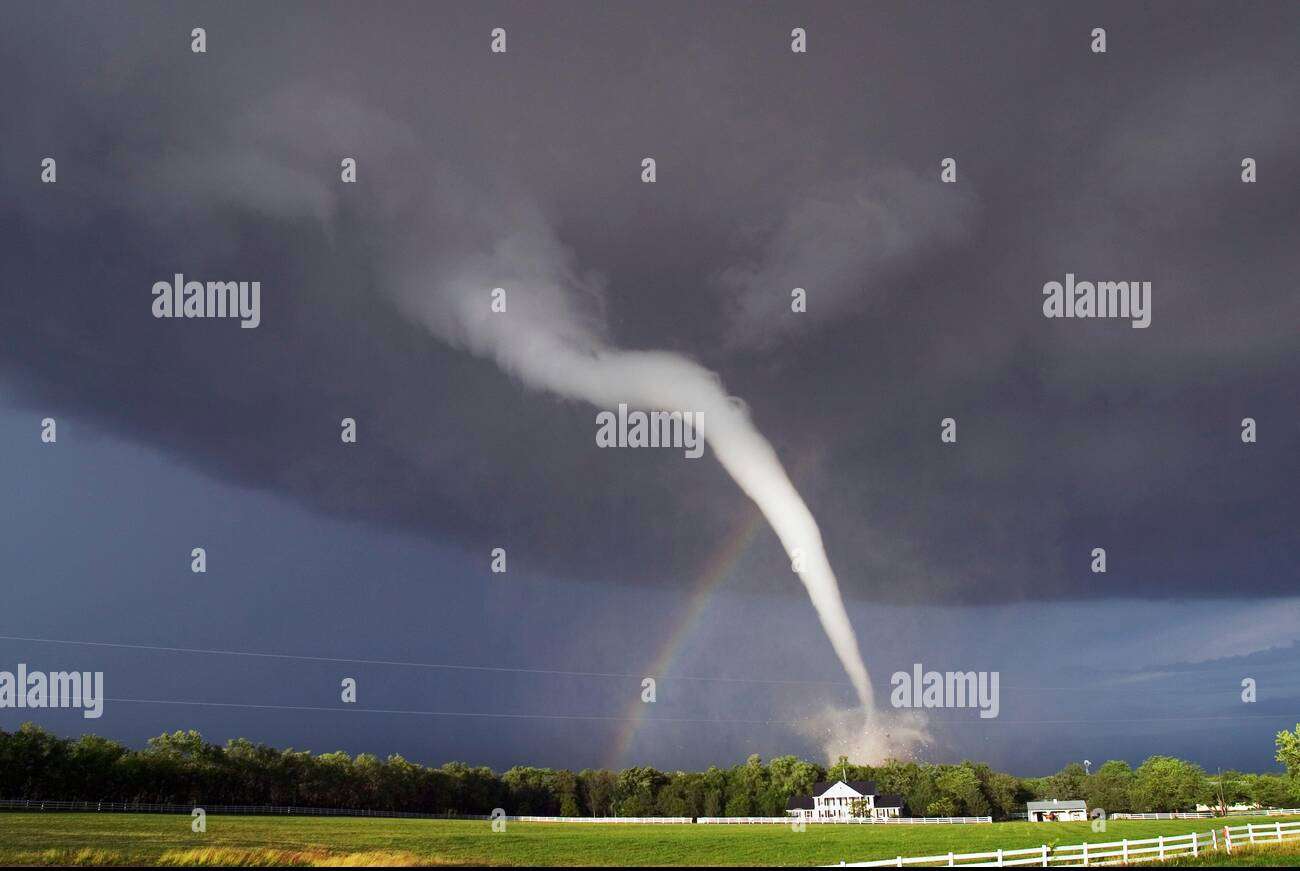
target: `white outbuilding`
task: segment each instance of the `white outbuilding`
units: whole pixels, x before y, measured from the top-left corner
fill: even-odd
[[[1087,810],[1086,803],[1081,800],[1066,800],[1053,799],[1044,801],[1032,801],[1027,803],[1027,819],[1031,822],[1067,821],[1085,821],[1087,817]]]

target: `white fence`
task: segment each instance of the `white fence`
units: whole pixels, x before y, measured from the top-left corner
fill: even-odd
[[[816,824],[864,825],[953,824],[992,823],[992,817],[880,818],[835,818],[761,817],[565,817],[543,816],[505,816],[505,820],[525,822],[675,824],[738,825],[790,825],[796,822]],[[492,819],[488,816],[461,817],[461,819]]]
[[[211,815],[242,815],[328,816],[431,819],[457,818],[450,814],[424,814],[412,812],[289,806],[273,806],[223,805],[203,803],[184,804],[168,803],[132,803],[101,801],[76,801],[7,799],[0,801],[0,811],[37,812],[57,812],[148,813],[190,815],[195,808],[201,808]]]
[[[689,817],[565,817],[543,816],[514,816],[508,815],[502,818],[509,821],[530,822],[594,823],[624,823],[647,824],[691,824],[693,820]],[[475,818],[488,819],[493,818],[484,816]]]
[[[968,824],[991,823],[992,817],[920,817],[855,818],[851,817],[809,818],[788,816],[784,817],[697,817],[695,822],[701,824],[774,824],[789,825],[795,822],[815,824],[863,825],[908,825],[931,824]]]
[[[1300,808],[1287,809],[1269,808],[1230,812],[1227,816],[1251,816],[1255,815],[1266,816],[1281,816],[1300,815]]]
[[[1033,848],[977,853],[951,853],[936,856],[904,857],[867,862],[849,863],[825,867],[901,867],[909,865],[982,866],[1080,866],[1128,864],[1149,861],[1158,861],[1179,856],[1198,856],[1203,853],[1224,850],[1229,853],[1250,845],[1276,843],[1300,839],[1300,822],[1278,822],[1273,824],[1255,823],[1175,836],[1051,847],[1047,845]]]
[[[204,804],[178,804],[35,800],[0,800],[0,811],[153,813],[189,815],[195,807],[202,807],[208,814],[241,815],[344,816],[363,817],[435,819],[490,820],[490,815],[426,814],[407,812],[283,806],[241,806]],[[665,824],[772,824],[789,825],[796,817],[572,817],[508,815],[503,819],[520,822]],[[808,819],[803,821],[818,824],[935,824],[991,823],[991,817],[937,817],[933,818],[887,818],[883,819],[855,818]]]
[[[1214,811],[1199,811],[1195,812],[1149,813],[1117,813],[1109,815],[1109,819],[1150,820],[1187,819],[1206,819],[1224,816]],[[1265,808],[1236,811],[1231,811],[1226,815],[1231,817],[1246,816],[1283,816],[1300,815],[1300,809],[1289,809]]]
[[[1109,819],[1118,820],[1163,820],[1186,819],[1207,819],[1219,816],[1211,811],[1199,811],[1197,812],[1164,812],[1142,813],[1116,813],[1107,815]]]
[[[134,803],[39,800],[0,800],[0,811],[49,812],[152,813],[190,815],[193,809],[200,808],[213,815],[335,816],[424,819],[491,820],[491,815],[425,814],[411,812],[283,806],[248,806],[238,805]],[[510,821],[533,822],[669,824],[692,824],[692,817],[564,817],[507,815],[499,818]]]

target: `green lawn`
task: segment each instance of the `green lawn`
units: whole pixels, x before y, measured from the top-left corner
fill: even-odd
[[[509,823],[505,832],[493,833],[487,821],[208,816],[206,834],[192,833],[188,816],[116,814],[0,813],[0,864],[325,864],[329,863],[543,865],[814,865],[905,856],[1015,848],[1143,838],[1200,831],[1225,824],[1223,820],[1110,821],[1106,833],[1093,833],[1088,822],[1075,823],[902,826],[810,825],[801,833],[781,825],[756,826]],[[185,853],[192,850],[225,852]]]

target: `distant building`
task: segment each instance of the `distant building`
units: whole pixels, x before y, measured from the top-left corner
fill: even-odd
[[[833,782],[817,782],[814,786],[812,795],[790,797],[787,806],[787,814],[795,818],[822,820],[827,819],[873,818],[901,817],[904,805],[901,796],[877,793],[875,783],[870,781],[846,781],[838,780]]]
[[[1043,801],[1032,801],[1027,803],[1027,819],[1031,822],[1067,821],[1080,821],[1087,820],[1087,810],[1086,803],[1081,800],[1063,800],[1054,799]]]

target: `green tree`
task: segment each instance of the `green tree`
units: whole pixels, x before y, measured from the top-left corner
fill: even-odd
[[[728,778],[726,772],[715,766],[710,766],[704,773],[702,780],[703,798],[702,815],[710,817],[723,816],[725,809]]]
[[[1292,801],[1294,793],[1290,779],[1274,775],[1256,775],[1249,778],[1248,788],[1250,801],[1258,807],[1269,808],[1293,807]]]
[[[748,757],[745,765],[734,767],[729,774],[726,805],[726,816],[750,816],[763,815],[762,798],[768,787],[769,781],[768,773],[759,755],[755,754]]]
[[[690,784],[690,776],[685,772],[678,771],[670,775],[667,783],[659,790],[656,800],[656,814],[661,816],[674,817],[693,816],[688,791]]]
[[[455,762],[446,764],[440,769],[450,778],[452,785],[453,807],[461,814],[487,814],[497,807],[503,807],[507,800],[504,788],[499,779],[491,769],[484,767],[472,767],[462,763]]]
[[[767,767],[767,787],[760,800],[760,816],[783,816],[789,798],[796,795],[811,795],[814,784],[825,777],[825,773],[820,767],[792,756],[780,756],[772,759]]]
[[[1085,798],[1087,774],[1083,764],[1074,761],[1065,766],[1060,772],[1045,779],[1040,797],[1044,799],[1076,800]]]
[[[1138,768],[1135,775],[1134,800],[1142,812],[1168,812],[1192,810],[1198,802],[1209,797],[1204,771],[1194,764],[1173,757],[1163,756],[1151,756]]]
[[[984,791],[992,808],[994,819],[1007,820],[1014,814],[1022,812],[1026,802],[1032,795],[1021,779],[1003,772],[990,772],[984,786]]]
[[[317,755],[306,777],[302,792],[304,802],[311,806],[322,807],[343,807],[351,786],[351,757],[346,753],[339,751]]]
[[[1296,725],[1294,732],[1282,731],[1276,734],[1276,760],[1284,765],[1289,776],[1293,778],[1300,778],[1300,724]]]
[[[958,816],[958,812],[956,804],[953,799],[944,797],[936,800],[930,803],[926,808],[925,815],[932,817],[953,817]]]
[[[605,817],[614,816],[614,805],[617,789],[617,775],[610,771],[585,769],[578,774],[579,791],[588,814],[597,817]]]
[[[1083,797],[1089,808],[1101,808],[1108,814],[1130,812],[1134,809],[1133,791],[1135,775],[1130,765],[1123,760],[1109,760],[1085,780]]]
[[[1212,803],[1218,806],[1220,795],[1225,805],[1234,805],[1251,801],[1251,796],[1253,777],[1242,772],[1230,769],[1222,772],[1209,779],[1208,783],[1212,796]]]
[[[623,817],[641,817],[654,815],[658,790],[669,780],[664,774],[656,769],[646,766],[626,768],[619,773],[616,784],[615,815]]]
[[[558,801],[552,801],[552,793],[550,788],[553,772],[547,769],[524,766],[516,766],[506,771],[502,776],[501,780],[507,791],[509,805],[507,809],[510,814],[545,816],[558,815]]]
[[[945,766],[941,773],[935,778],[935,785],[939,792],[942,800],[946,799],[957,809],[956,813],[943,815],[948,816],[962,815],[971,816],[984,816],[989,814],[991,810],[990,804],[982,793],[980,781],[974,769],[967,763],[957,766]]]
[[[930,804],[941,797],[934,780],[939,772],[938,767],[912,762],[903,762],[891,759],[876,769],[875,776],[877,787],[881,792],[902,795],[907,806],[913,813],[925,814]]]
[[[69,747],[68,760],[71,768],[78,773],[79,783],[65,785],[65,789],[71,789],[83,795],[98,796],[112,795],[116,791],[123,772],[122,761],[130,753],[126,747],[109,739],[87,734],[80,737]],[[4,761],[0,760],[0,770]]]
[[[577,776],[570,770],[565,769],[551,772],[547,787],[552,796],[557,815],[564,817],[578,817],[582,815],[579,793]]]

